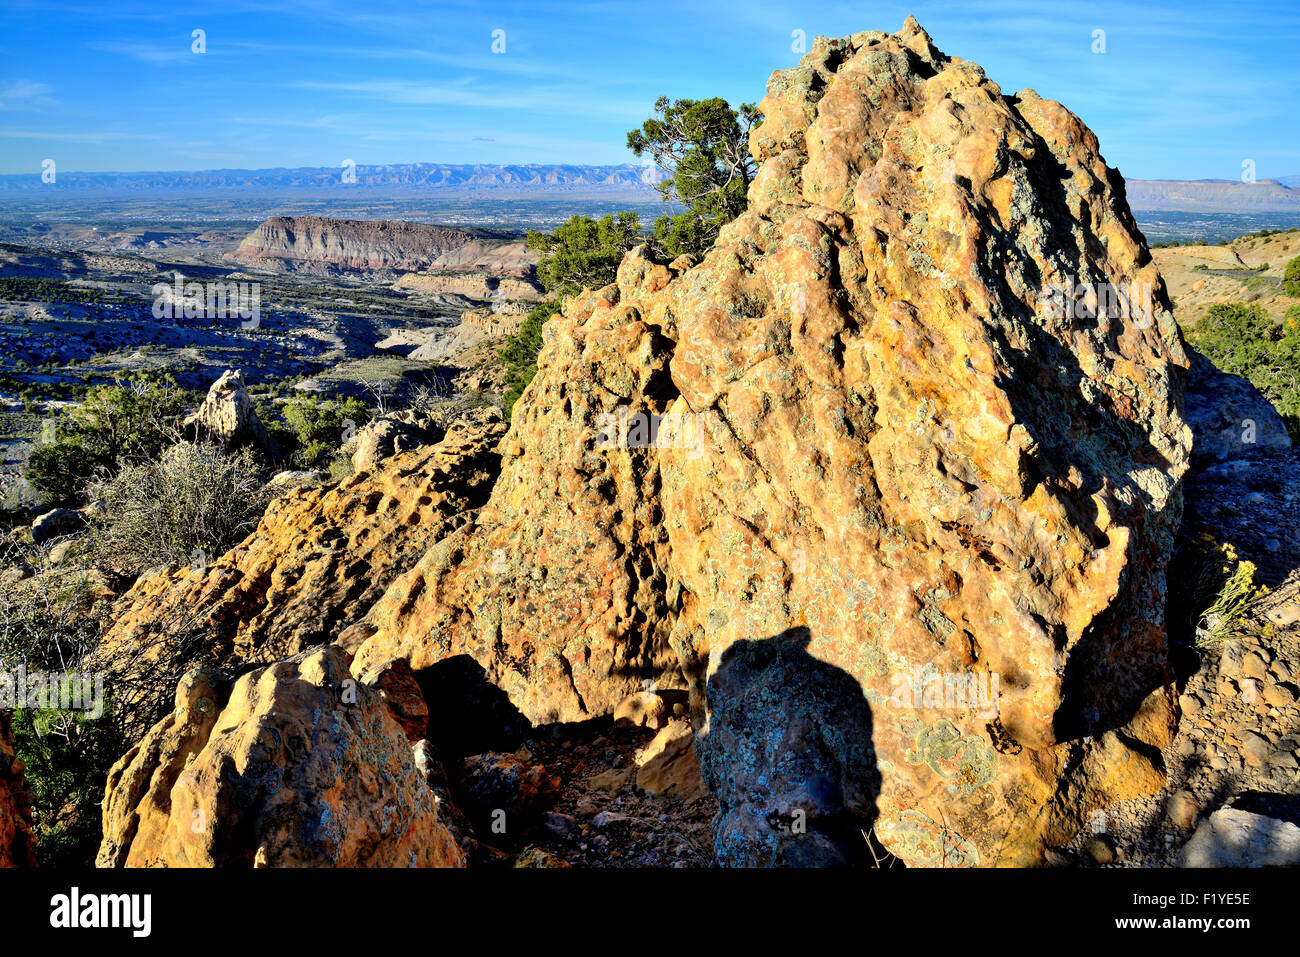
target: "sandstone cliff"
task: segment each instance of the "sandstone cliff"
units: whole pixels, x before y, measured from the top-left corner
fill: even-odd
[[[545,295],[539,283],[525,276],[493,276],[470,272],[456,272],[436,273],[407,273],[401,276],[396,284],[396,288],[432,293],[453,293],[476,299],[490,299],[540,301]]]
[[[231,255],[234,260],[260,269],[325,273],[342,270],[361,271],[414,272],[433,268],[455,270],[483,269],[517,278],[536,261],[521,240],[512,240],[483,232],[399,221],[362,221],[306,216],[302,217],[274,217],[259,225]]]

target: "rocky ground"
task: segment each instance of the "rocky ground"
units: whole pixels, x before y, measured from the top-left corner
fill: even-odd
[[[606,720],[568,728],[558,728],[550,735],[524,743],[518,756],[539,764],[561,780],[553,803],[527,824],[522,837],[524,848],[515,855],[503,854],[499,861],[519,866],[630,867],[703,867],[712,865],[712,823],[718,804],[699,779],[698,763],[683,771],[677,789],[666,792],[657,788],[662,782],[639,773],[638,759],[653,742],[657,733],[652,729],[616,727]]]
[[[1300,577],[1292,577],[1282,588],[1258,602],[1236,635],[1203,649],[1203,666],[1180,684],[1181,719],[1177,735],[1162,756],[1169,784],[1153,796],[1120,802],[1095,813],[1088,829],[1077,837],[1065,854],[1053,852],[1055,862],[1089,866],[1161,867],[1183,865],[1184,850],[1196,829],[1208,827],[1210,814],[1227,807],[1300,826],[1300,705],[1297,678],[1300,673]]]

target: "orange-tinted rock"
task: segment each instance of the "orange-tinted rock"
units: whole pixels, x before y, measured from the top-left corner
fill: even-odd
[[[207,672],[192,672],[178,687],[175,712],[157,725],[110,772],[104,806],[104,838],[98,857],[99,866],[383,866],[465,866],[465,856],[452,833],[440,822],[435,797],[416,767],[411,743],[377,691],[350,679],[347,652],[331,645],[244,675],[227,691]]]
[[[0,868],[35,866],[35,839],[33,834],[30,796],[25,785],[22,762],[15,754],[12,737],[12,714],[0,710]]]
[[[682,719],[676,719],[665,724],[648,745],[637,754],[637,767],[636,784],[639,790],[658,795],[687,799],[700,797],[706,790],[703,782],[694,744],[694,734],[689,722]]]
[[[538,373],[515,409],[496,483],[457,520],[441,508],[411,509],[409,481],[390,464],[265,520],[241,560],[228,556],[198,582],[165,583],[214,623],[212,634],[249,657],[332,639],[355,651],[356,676],[402,658],[416,671],[464,655],[535,725],[609,715],[641,688],[690,689],[699,766],[720,804],[715,847],[721,864],[833,864],[866,860],[865,829],[911,866],[1029,864],[1069,838],[1093,808],[1159,788],[1158,742],[1169,736],[1164,581],[1192,438],[1181,411],[1187,360],[1160,278],[1095,137],[1070,111],[1027,90],[1008,97],[975,64],[941,54],[911,18],[902,31],[817,40],[797,67],[774,74],[749,146],[760,164],[747,211],[725,228],[707,256],[656,263],[642,247],[625,256],[614,284],[573,297],[545,327]],[[142,583],[118,628],[139,628],[163,586]],[[317,528],[341,549],[336,562],[321,561]],[[403,521],[372,518],[385,500]]]
[[[400,724],[412,744],[426,738],[429,721],[429,709],[416,679],[405,659],[393,659],[374,668],[361,676],[362,683],[378,691],[393,718]]]
[[[650,548],[663,537],[662,518],[653,491],[658,485],[657,463],[645,456],[603,455],[593,448],[595,416],[644,391],[672,391],[666,340],[659,329],[608,307],[621,295],[617,287],[609,287],[570,306],[576,310],[604,303],[600,325],[579,330],[574,320],[552,320],[545,328],[541,364],[549,371],[530,385],[530,400],[515,407],[510,435],[503,443],[503,468],[489,502],[468,524],[435,544],[413,570],[397,579],[367,617],[376,632],[357,652],[358,668],[396,656],[406,657],[417,671],[447,657],[469,654],[535,724],[610,714],[622,699],[657,678],[659,688],[682,687],[676,657],[666,644],[671,620],[664,566],[657,564]],[[668,281],[667,268],[647,267],[649,281]]]
[[[535,723],[607,714],[646,681],[693,688],[701,765],[722,806],[717,850],[723,863],[829,862],[862,854],[859,830],[873,826],[887,847],[911,864],[1033,862],[1098,803],[1158,787],[1162,769],[1114,733],[1165,679],[1164,579],[1192,437],[1179,409],[1187,361],[1160,278],[1095,137],[1069,110],[1028,90],[1008,97],[973,63],[942,55],[911,19],[901,32],[816,41],[798,67],[774,74],[750,148],[761,164],[746,213],[727,226],[702,262],[655,263],[640,249],[626,256],[614,285],[572,298],[546,327],[538,374],[516,408],[497,487],[474,521],[441,541],[376,604],[358,664],[405,656],[415,667],[469,653]],[[1069,288],[1081,306],[1053,311],[1053,288]],[[637,414],[667,416],[657,431],[638,426]],[[784,826],[800,812],[810,825],[803,833]],[[1116,288],[1134,303],[1104,302]]]
[[[483,504],[496,472],[498,459],[494,449],[504,430],[499,415],[453,424],[439,443],[390,458],[375,468],[320,488],[295,489],[273,500],[255,532],[235,549],[189,568],[144,576],[120,601],[104,644],[109,658],[120,662],[146,655],[158,644],[157,629],[175,629],[178,620],[202,635],[203,659],[192,664],[218,663],[231,656],[262,663],[337,638],[342,631],[359,620],[398,573],[415,563],[430,545],[464,521],[464,513]]]
[[[665,726],[668,719],[667,708],[663,698],[657,694],[647,691],[634,693],[623,699],[615,709],[613,716],[615,723],[633,727],[646,727],[657,730]]]

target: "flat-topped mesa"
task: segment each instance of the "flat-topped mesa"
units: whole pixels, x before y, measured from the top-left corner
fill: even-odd
[[[692,686],[702,766],[722,805],[717,852],[724,863],[822,862],[863,856],[863,827],[910,864],[1028,863],[1079,828],[1092,808],[1161,786],[1156,748],[1169,736],[1164,580],[1192,436],[1180,412],[1186,357],[1155,267],[1095,137],[1070,111],[1027,90],[1008,97],[973,63],[941,54],[912,18],[902,31],[817,40],[797,67],[773,73],[750,146],[760,164],[746,212],[726,227],[702,263],[653,264],[639,248],[624,258],[616,284],[572,298],[546,327],[538,374],[520,400],[503,447],[503,472],[486,507],[392,586],[369,617],[376,632],[358,651],[358,664],[402,654],[417,667],[469,653],[536,723],[610,712],[622,694],[648,681]]]
[[[235,260],[264,270],[313,272],[356,271],[414,272],[429,269],[469,270],[483,269],[515,278],[527,275],[535,259],[522,240],[485,230],[461,229],[400,221],[367,221],[305,216],[269,218],[248,235],[230,257]]]

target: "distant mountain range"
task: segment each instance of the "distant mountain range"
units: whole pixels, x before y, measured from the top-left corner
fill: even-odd
[[[549,196],[654,196],[653,187],[665,175],[655,168],[638,165],[508,165],[420,163],[371,166],[153,172],[58,172],[55,184],[43,183],[40,173],[0,175],[0,194],[167,194],[171,195],[221,192],[254,194],[371,192],[389,194],[485,195],[542,198]],[[1237,213],[1300,212],[1300,174],[1248,183],[1229,180],[1127,180],[1129,205],[1135,210]]]
[[[1216,179],[1189,181],[1167,180],[1128,180],[1126,184],[1129,204],[1135,210],[1169,212],[1174,211],[1232,213],[1288,212],[1300,213],[1300,187],[1300,176],[1289,176],[1277,179],[1259,180],[1252,183]]]
[[[282,168],[255,170],[220,170],[153,172],[57,172],[54,184],[43,183],[40,173],[0,175],[0,192],[136,193],[146,191],[170,193],[223,191],[253,193],[295,190],[317,192],[376,190],[388,191],[431,190],[470,193],[488,191],[542,193],[565,192],[649,192],[664,175],[652,167],[629,164],[606,166],[558,164],[552,165],[465,165],[421,163],[377,166]]]

